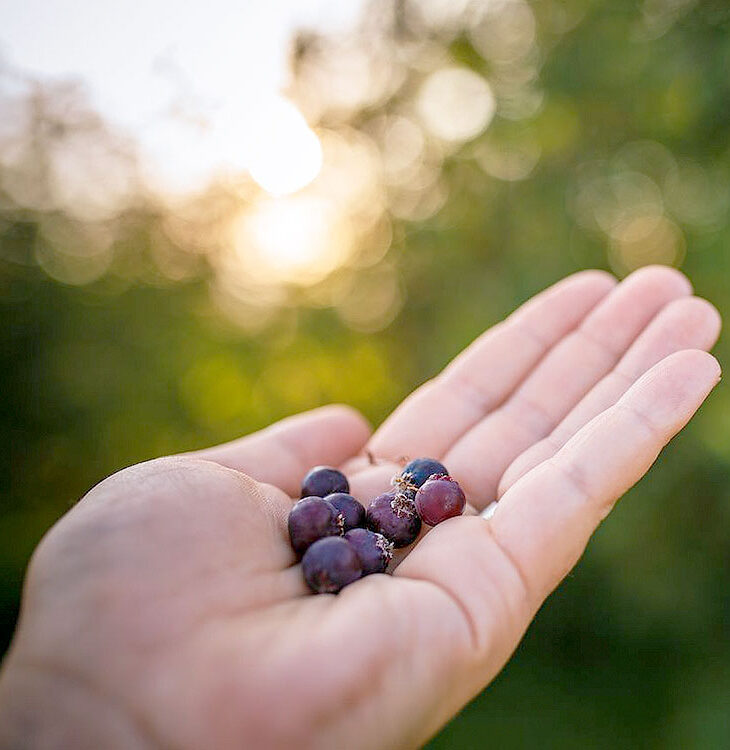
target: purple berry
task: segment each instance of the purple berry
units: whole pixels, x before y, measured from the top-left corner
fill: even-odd
[[[405,493],[395,490],[380,495],[371,502],[367,510],[366,523],[368,528],[383,535],[397,547],[404,547],[416,540],[421,528],[421,520],[417,513],[414,501],[408,497]]]
[[[353,546],[342,537],[328,537],[315,542],[306,551],[302,560],[302,568],[305,579],[310,588],[317,593],[335,593],[345,586],[360,578],[362,574],[362,566],[359,558]]]
[[[324,466],[316,466],[307,473],[303,480],[301,490],[301,497],[315,496],[324,497],[333,493],[349,493],[349,484],[347,479],[344,474],[335,468]]]
[[[431,458],[424,457],[412,460],[405,466],[398,476],[394,478],[394,484],[399,487],[412,490],[414,493],[431,476],[435,474],[448,474],[447,470],[441,463],[436,460]]]
[[[362,528],[355,528],[345,533],[345,538],[355,550],[362,565],[362,575],[364,576],[375,573],[384,573],[392,557],[393,551],[393,544],[381,534]]]
[[[324,537],[342,534],[342,520],[336,508],[329,502],[319,497],[307,497],[298,501],[291,509],[288,519],[288,526],[291,544],[298,556],[302,555],[311,544]]]
[[[331,503],[343,517],[344,523],[343,529],[346,533],[348,530],[364,526],[366,512],[362,504],[355,499],[352,495],[342,492],[338,492],[327,495],[324,499]]]
[[[415,502],[419,515],[426,524],[433,526],[449,518],[461,515],[465,507],[466,499],[463,491],[457,482],[447,475],[441,474],[430,477],[419,489],[416,494]]]

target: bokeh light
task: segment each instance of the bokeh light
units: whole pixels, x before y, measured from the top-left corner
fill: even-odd
[[[477,20],[469,31],[470,37],[476,49],[481,55],[498,63],[511,63],[526,57],[532,51],[536,36],[536,24],[533,12],[529,4],[524,0],[498,0],[475,5],[479,10]]]
[[[266,106],[266,115],[259,118],[258,126],[252,137],[251,153],[247,164],[250,175],[262,188],[272,195],[279,196],[296,192],[314,180],[322,167],[322,148],[317,136],[308,126],[300,112],[289,102],[283,99],[275,99]]]
[[[262,284],[283,282],[306,285],[320,280],[339,265],[350,244],[344,227],[337,224],[337,214],[334,206],[324,198],[310,195],[272,199],[264,199],[233,221],[233,245],[243,273],[254,281]]]
[[[623,220],[613,226],[610,235],[610,261],[615,270],[622,275],[649,264],[679,265],[685,253],[685,239],[679,227],[672,221],[661,215],[634,216]]]
[[[485,79],[473,71],[462,68],[445,68],[432,73],[425,81],[420,91],[417,104],[418,112],[426,128],[434,135],[447,141],[465,141],[473,139],[487,127],[495,112],[495,100],[489,85]]]

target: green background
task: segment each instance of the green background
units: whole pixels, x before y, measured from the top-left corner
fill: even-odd
[[[46,211],[24,206],[0,191],[0,654],[12,635],[26,562],[44,530],[96,481],[131,462],[228,440],[297,411],[333,401],[352,403],[376,425],[409,391],[436,372],[471,339],[538,290],[577,269],[599,266],[623,274],[630,269],[612,254],[608,235],[580,220],[573,208],[584,164],[600,162],[602,171],[621,176],[631,153],[632,169],[650,178],[661,194],[664,215],[681,231],[683,249],[673,259],[726,317],[730,314],[730,17],[725,3],[595,2],[565,4],[580,19],[572,29],[550,36],[546,20],[555,5],[533,2],[541,48],[540,83],[544,104],[526,123],[497,116],[484,137],[507,141],[527,128],[542,157],[528,179],[505,183],[483,172],[468,145],[444,159],[442,176],[449,198],[437,214],[419,221],[394,221],[393,243],[385,260],[396,270],[404,307],[387,327],[366,333],[350,329],[333,309],[312,307],[295,292],[266,326],[252,333],[231,323],[212,305],[206,264],[174,282],[155,268],[149,249],[163,212],[156,206],[138,205],[117,237],[114,261],[104,277],[81,287],[50,279],[34,260]],[[433,741],[432,747],[725,748],[730,738],[730,394],[722,383],[684,433],[665,451],[650,474],[628,494],[597,533],[581,563],[545,605],[504,673]],[[466,36],[434,37],[454,60],[490,74]],[[660,15],[659,31],[645,34],[647,8]],[[715,353],[728,362],[728,343],[721,339]],[[378,102],[368,116],[393,104]]]

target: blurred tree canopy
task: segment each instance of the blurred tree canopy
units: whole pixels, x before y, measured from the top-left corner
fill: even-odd
[[[540,288],[579,268],[602,267],[621,275],[649,262],[679,265],[726,316],[730,311],[730,7],[722,0],[451,0],[371,3],[359,28],[344,39],[304,31],[293,41],[290,95],[322,143],[323,170],[313,183],[290,197],[269,197],[245,175],[225,175],[195,195],[169,201],[143,188],[133,144],[103,124],[74,83],[39,84],[6,69],[0,77],[0,229],[0,638],[6,646],[14,628],[24,568],[43,531],[95,482],[129,463],[234,438],[288,414],[332,401],[349,402],[377,423],[415,386],[434,373],[475,336]],[[721,386],[695,420],[604,524],[579,567],[546,604],[511,663],[497,681],[433,741],[433,747],[592,747],[722,748],[730,736],[730,396]]]

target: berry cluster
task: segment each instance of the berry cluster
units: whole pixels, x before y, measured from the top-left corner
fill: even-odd
[[[421,458],[411,461],[392,481],[393,489],[374,498],[367,509],[349,493],[349,482],[343,473],[331,467],[317,466],[309,471],[302,482],[301,498],[293,507],[287,519],[291,546],[301,560],[304,577],[310,588],[317,593],[335,593],[345,586],[366,575],[385,572],[395,549],[408,546],[418,537],[423,523],[432,526],[462,513],[465,506],[465,495],[456,481],[450,477],[445,467],[434,459]]]

